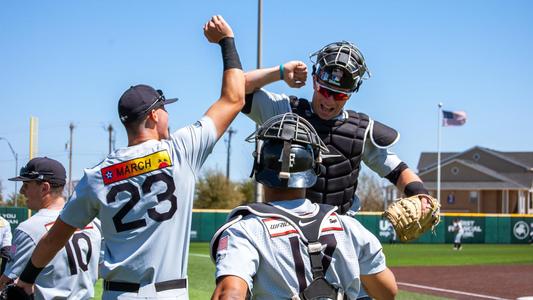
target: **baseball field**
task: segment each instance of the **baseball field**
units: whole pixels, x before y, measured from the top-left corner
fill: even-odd
[[[395,274],[400,291],[397,299],[515,299],[519,297],[533,296],[533,245],[464,244],[461,251],[453,251],[451,245],[443,244],[396,244],[384,246],[388,264]],[[190,294],[190,300],[209,299],[214,288],[214,266],[208,256],[208,243],[191,243],[189,266]],[[100,280],[96,287],[96,299],[101,299],[102,285]]]

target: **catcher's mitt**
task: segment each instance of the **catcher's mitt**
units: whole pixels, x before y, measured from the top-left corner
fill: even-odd
[[[14,284],[8,284],[0,293],[0,300],[32,300],[34,299],[33,295],[28,295],[24,290],[24,289]]]
[[[391,204],[382,216],[387,218],[391,223],[401,241],[409,241],[417,238],[429,229],[433,229],[440,221],[440,215],[439,211],[440,205],[435,198],[424,194],[420,194],[410,197],[400,199]],[[426,198],[428,205],[425,213],[422,212],[422,201]]]

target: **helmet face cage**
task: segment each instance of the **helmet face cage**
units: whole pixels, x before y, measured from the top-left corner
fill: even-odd
[[[321,49],[310,55],[310,58],[313,63],[313,75],[317,75],[317,79],[331,87],[334,91],[336,86],[340,92],[357,92],[363,80],[368,79],[371,75],[366,65],[365,60],[360,50],[352,43],[345,41],[331,43],[325,46]],[[348,78],[344,78],[342,73],[346,74]]]
[[[252,174],[256,174],[256,180],[270,187],[291,188],[302,188],[311,187],[316,181],[318,166],[322,160],[322,153],[330,151],[319,137],[315,130],[309,122],[297,115],[292,113],[285,114],[276,116],[268,120],[246,139],[247,142],[264,141],[259,149],[259,153],[254,153],[255,159]],[[266,163],[272,165],[271,157],[273,152],[280,153],[277,159],[280,163],[274,169],[265,167]],[[267,156],[263,156],[263,147],[269,154],[269,162],[261,161]],[[312,161],[295,161],[300,159]],[[309,155],[302,153],[306,151]],[[306,166],[302,170],[301,166]]]

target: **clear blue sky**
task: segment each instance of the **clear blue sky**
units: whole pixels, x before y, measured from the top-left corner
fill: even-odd
[[[108,150],[106,124],[116,127],[116,147],[126,146],[126,136],[117,116],[117,101],[122,92],[132,84],[147,83],[163,90],[167,96],[181,98],[179,102],[168,107],[171,128],[176,129],[197,120],[219,96],[222,68],[218,46],[207,43],[202,32],[202,25],[214,14],[222,14],[233,28],[244,69],[256,68],[257,26],[257,1],[200,1],[1,1],[0,6],[0,101],[2,105],[2,124],[0,136],[8,139],[19,156],[19,165],[25,164],[29,156],[29,116],[39,117],[39,155],[57,159],[68,166],[68,152],[64,149],[69,137],[68,123],[73,122],[76,127],[74,133],[73,178],[80,178],[83,168],[93,166],[104,158]],[[533,111],[533,1],[452,0],[448,1],[299,1],[263,1],[263,66],[276,65],[297,58],[309,64],[308,55],[329,42],[345,39],[356,43],[364,54],[373,76],[347,104],[347,108],[363,112],[401,131],[401,139],[393,150],[414,169],[421,151],[437,151],[437,102],[443,102],[446,110],[465,110],[469,116],[465,126],[443,128],[442,151],[461,151],[477,145],[504,151],[533,151],[532,119]],[[240,115],[232,126],[238,131],[232,142],[231,178],[235,180],[245,179],[250,173],[252,147],[243,140],[253,129],[253,122]],[[4,195],[13,192],[14,185],[6,179],[14,175],[15,163],[7,144],[0,140],[0,177]],[[205,166],[225,170],[226,146],[221,139]],[[270,86],[271,90],[309,98],[313,90],[310,85],[296,91],[277,82]]]

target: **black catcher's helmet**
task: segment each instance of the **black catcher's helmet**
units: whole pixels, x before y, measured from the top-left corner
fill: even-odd
[[[358,48],[352,43],[345,41],[331,43],[327,45],[309,56],[313,64],[313,75],[316,75],[318,82],[335,91],[347,93],[357,92],[363,80],[368,79],[371,75],[366,65],[364,57]]]
[[[329,152],[323,141],[318,136],[314,128],[306,120],[295,114],[291,113],[275,116],[268,120],[255,132],[246,139],[249,142],[258,141],[259,145],[259,153],[254,153],[254,167],[252,171],[257,181],[271,188],[308,188],[315,184],[323,152]]]

